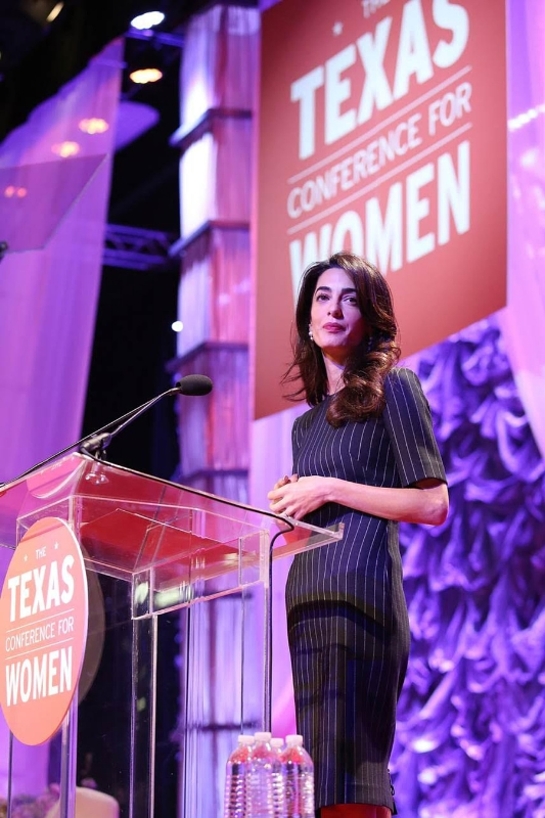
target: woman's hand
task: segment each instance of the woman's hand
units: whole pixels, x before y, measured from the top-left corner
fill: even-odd
[[[328,502],[336,503],[363,513],[389,520],[431,525],[440,525],[447,519],[449,503],[447,486],[441,481],[433,479],[423,480],[413,486],[405,488],[393,488],[372,486],[346,481],[340,478],[315,476],[299,478],[294,474],[291,478],[282,478],[268,495],[271,510],[278,514],[284,514],[298,520]]]
[[[316,476],[299,478],[292,474],[291,478],[285,477],[278,481],[272,491],[267,494],[270,502],[270,509],[277,514],[282,514],[299,520],[328,501],[328,484],[329,478]]]
[[[273,491],[280,488],[284,486],[292,481],[296,481],[298,479],[298,475],[295,474],[290,476],[286,475],[281,478],[274,484]]]

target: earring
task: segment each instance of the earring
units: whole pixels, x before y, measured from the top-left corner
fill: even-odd
[[[313,342],[314,340],[311,325],[309,324],[308,334],[309,336],[310,341]]]

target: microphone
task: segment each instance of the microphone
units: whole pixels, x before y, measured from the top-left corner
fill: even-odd
[[[87,454],[101,456],[113,438],[134,420],[166,396],[178,394],[189,396],[203,396],[211,392],[213,385],[211,379],[204,375],[194,374],[185,376],[176,383],[173,387],[132,410],[86,437],[77,444],[79,451]]]
[[[180,394],[190,396],[203,396],[211,392],[213,385],[211,379],[207,376],[199,374],[194,374],[185,376],[175,384],[174,389],[177,390]]]
[[[0,490],[35,471],[47,465],[63,455],[76,448],[80,452],[99,457],[104,454],[107,446],[113,438],[135,419],[165,397],[179,394],[189,396],[202,396],[210,393],[214,385],[208,376],[197,374],[183,376],[174,386],[127,413],[59,451],[40,462],[8,482],[0,483]]]

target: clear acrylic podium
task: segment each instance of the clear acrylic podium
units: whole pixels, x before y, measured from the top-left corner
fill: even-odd
[[[12,551],[30,526],[43,517],[57,517],[69,522],[83,550],[88,577],[90,606],[88,646],[79,688],[58,738],[60,765],[60,818],[74,818],[78,729],[78,709],[101,669],[104,634],[113,619],[124,630],[124,657],[114,657],[112,687],[123,687],[124,714],[117,725],[116,741],[105,736],[105,746],[117,744],[112,760],[118,772],[116,790],[121,818],[160,818],[155,806],[156,713],[158,690],[158,634],[163,615],[175,612],[181,619],[181,691],[177,729],[182,768],[178,818],[207,818],[201,794],[212,786],[210,768],[198,762],[198,734],[208,729],[191,700],[204,697],[213,684],[233,682],[239,702],[234,732],[267,728],[270,716],[270,567],[273,559],[324,545],[341,537],[342,532],[320,529],[89,457],[74,453],[5,487],[0,494],[0,545]],[[232,633],[225,666],[211,671],[202,660],[208,649],[206,627],[194,625],[195,609],[229,595],[242,628]],[[262,638],[262,663],[248,669],[248,639]],[[17,763],[16,753],[10,752],[10,781]],[[228,757],[220,753],[216,760],[220,773]],[[253,608],[243,612],[251,596]]]

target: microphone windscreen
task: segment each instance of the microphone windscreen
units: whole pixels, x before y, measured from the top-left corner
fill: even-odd
[[[176,388],[180,394],[191,396],[202,396],[210,393],[212,389],[213,385],[211,380],[208,376],[200,374],[193,374],[182,377],[176,384]]]

